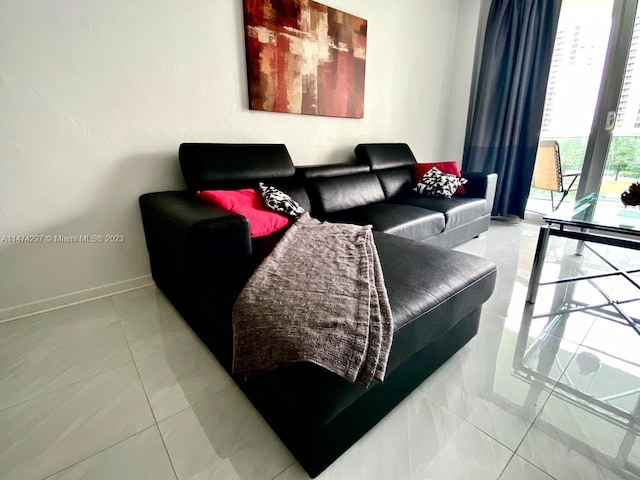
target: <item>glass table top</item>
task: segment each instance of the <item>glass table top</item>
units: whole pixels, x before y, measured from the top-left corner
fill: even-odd
[[[601,230],[640,236],[640,207],[625,207],[619,199],[615,200],[596,194],[589,194],[576,201],[573,212],[555,212],[544,217],[544,221],[551,224],[590,228],[596,228]]]

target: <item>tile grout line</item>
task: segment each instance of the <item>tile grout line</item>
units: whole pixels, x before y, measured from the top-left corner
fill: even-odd
[[[61,469],[46,476],[41,480],[45,480],[54,476],[77,465],[102,453],[142,433],[154,427],[154,425],[150,425],[142,430],[126,437],[84,458]]]
[[[212,396],[217,395],[230,389],[237,386],[232,380],[229,385],[208,395],[195,403],[191,404],[159,421],[158,420],[151,404],[139,371],[135,358],[132,353],[130,345],[124,330],[123,323],[118,314],[112,299],[111,299],[119,324],[128,347],[131,358],[145,395],[156,426],[174,473],[177,479],[179,478],[166,444],[165,440],[159,428],[159,424],[184,412],[187,410],[192,409],[196,406],[209,400]],[[294,461],[274,476],[272,480],[273,480],[297,463],[294,457]],[[224,371],[226,375],[229,375],[227,371],[220,365],[220,368]],[[143,355],[144,358],[154,354],[150,354],[148,355]],[[202,340],[196,337],[198,341],[202,342]],[[239,392],[242,391],[238,388]]]
[[[209,400],[213,396],[225,392],[229,389],[234,387],[236,384],[230,384],[230,385],[222,389],[215,392],[209,394],[204,398],[185,407],[161,420],[156,423],[162,423],[194,407],[199,405],[204,402]]]
[[[191,403],[187,406],[158,421],[149,401],[148,401],[157,424],[161,423],[207,400],[212,396],[218,394],[236,386],[232,379],[228,386],[209,394],[197,402]],[[138,367],[134,357],[124,329],[123,322],[118,316],[116,311],[116,315],[124,336],[132,361],[133,366],[135,367],[146,395],[146,389],[142,380],[139,374]],[[206,345],[185,322],[185,325],[194,336],[184,341],[189,341],[194,340],[200,343],[213,357],[219,363],[213,354]],[[138,356],[140,360],[148,358],[152,356],[160,354],[162,352],[154,352],[150,353],[140,354]],[[179,316],[180,320],[184,322],[184,320],[177,310],[175,313]],[[228,372],[220,364],[220,368],[229,376]],[[172,346],[168,348],[175,348]],[[161,350],[166,351],[167,349]]]
[[[63,385],[51,391],[41,393],[25,399],[17,403],[4,407],[0,407],[0,412],[22,405],[31,401],[39,399],[45,396],[50,395],[57,393],[66,388],[72,387],[80,384],[84,382],[87,382],[103,375],[114,372],[116,370],[124,367],[130,364],[126,363],[127,364],[120,365],[111,369],[100,372],[93,376],[70,383],[66,385]]]
[[[296,461],[294,456],[294,461],[273,477],[269,480],[274,480],[285,472],[297,463],[298,463],[297,460]]]
[[[538,465],[517,453],[520,448],[531,431],[534,425],[540,418],[546,406],[551,399],[557,387],[561,380],[565,375],[570,365],[576,358],[581,347],[584,348],[591,348],[584,344],[584,343],[595,326],[598,320],[594,320],[578,342],[568,340],[551,333],[548,334],[564,340],[578,346],[560,374],[557,381],[555,381],[549,395],[542,406],[540,410],[526,431],[515,450],[514,456],[516,456],[534,468],[540,471],[552,479],[556,480],[556,477],[551,474]]]
[[[504,474],[509,465],[513,459],[516,455],[515,452],[512,452],[512,454],[508,461],[507,461],[505,465],[496,479],[496,480],[500,480]]]
[[[557,385],[560,381],[563,376],[571,363],[575,358],[577,354],[577,350],[572,354],[571,359],[567,362],[567,366],[563,369],[558,379],[554,384],[549,395],[538,412],[529,426],[526,431],[515,450],[515,454],[517,455],[517,453],[535,423],[541,416],[543,412],[545,407],[552,397]],[[529,461],[525,458],[519,455],[518,456],[546,474],[547,475],[555,479],[555,477],[539,466]]]
[[[496,438],[491,434],[485,431],[471,422],[460,414],[449,408],[449,407],[430,395],[426,392],[420,390],[421,395],[430,401],[443,408],[462,420],[462,421],[471,426],[497,443],[505,448],[514,455],[516,449],[512,449]],[[489,312],[501,318],[506,320],[508,318],[497,313]],[[455,356],[460,354],[460,350],[453,355]],[[428,378],[427,377],[423,383],[427,382]],[[508,461],[505,465],[505,469],[508,464]],[[419,385],[418,389],[421,387]]]
[[[422,394],[430,401],[443,408],[454,415],[460,419],[465,423],[472,427],[504,448],[511,454],[508,460],[502,468],[500,472],[496,478],[496,480],[500,480],[506,469],[512,460],[516,455],[516,449],[512,449],[503,443],[492,435],[486,432],[463,417],[456,412],[450,409],[437,400],[432,398],[425,393]]]
[[[125,339],[136,373],[144,394],[155,425],[173,472],[176,480],[179,478],[175,467],[164,438],[161,433],[156,415],[150,402],[149,397],[144,384],[140,375],[139,369],[134,357],[128,340],[124,330],[120,316],[113,301],[113,294],[110,298],[111,304],[116,314],[120,328]]]
[[[497,478],[499,480],[514,456],[517,456],[552,478],[556,479],[543,469],[517,454],[517,452],[535,422],[541,414],[545,406],[551,397],[558,383],[577,354],[578,350],[582,344],[569,341],[577,347],[572,354],[567,364],[560,374],[558,380],[554,382],[550,388],[548,397],[544,402],[541,408],[527,428],[517,446],[513,449],[509,447],[489,433],[474,424],[436,399],[432,397],[425,392],[420,392],[425,398],[448,411],[463,421],[505,448],[512,454]]]
[[[549,477],[554,480],[557,480],[557,477],[554,476],[544,470],[530,461],[519,455],[515,454],[514,455],[531,466],[535,469],[541,472],[545,475]]]
[[[451,409],[436,399],[424,392],[420,392],[424,397],[424,398],[451,413],[465,423],[497,443],[506,449],[513,454],[515,453],[515,449],[509,447],[499,440],[492,435],[488,433],[481,428],[472,423],[461,415]]]
[[[130,364],[128,362],[96,373],[92,376],[74,381],[65,385],[62,385],[49,391],[37,393],[22,400],[16,403],[2,407],[0,405],[0,412],[19,406],[31,401],[36,400],[45,396],[60,392],[66,388],[75,386],[114,371]],[[130,353],[129,345],[116,311],[112,301],[111,302],[115,319],[114,324],[118,324],[120,331]],[[40,314],[38,313],[19,318],[22,319]],[[86,303],[91,300],[87,300],[87,302],[79,302],[82,303]],[[0,322],[1,327],[4,322]],[[68,307],[73,305],[67,305]]]
[[[92,376],[72,382],[49,391],[36,394],[17,403],[4,407],[0,408],[0,412],[2,412],[20,406],[32,401],[38,400],[48,395],[54,395],[67,388],[70,388],[95,379],[101,376],[109,374],[119,369],[132,364],[128,362],[97,373]],[[107,446],[56,471],[48,474],[42,479],[45,480],[98,455],[115,446],[120,444],[153,427],[153,424],[121,439],[112,444]],[[80,304],[105,298],[110,295],[106,295],[101,297],[89,299],[85,301],[78,302],[40,312],[35,312],[12,320],[16,320],[23,319],[56,310],[73,306]],[[112,323],[117,324],[130,353],[130,350],[111,298],[109,302],[113,310],[115,321]],[[8,322],[0,322],[1,325]]]

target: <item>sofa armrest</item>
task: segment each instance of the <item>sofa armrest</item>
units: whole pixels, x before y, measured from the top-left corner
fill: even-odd
[[[495,198],[497,183],[497,174],[495,173],[465,172],[461,172],[462,177],[468,181],[464,187],[465,189],[465,196],[476,198],[484,198],[487,203],[487,214],[492,211]]]
[[[239,263],[238,267],[248,262],[252,254],[252,247],[248,220],[244,217],[219,208],[202,200],[185,190],[144,194],[139,199],[147,245],[153,267],[170,261],[176,264],[186,261],[196,271],[223,264]]]

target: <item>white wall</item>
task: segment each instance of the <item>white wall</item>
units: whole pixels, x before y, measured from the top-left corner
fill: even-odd
[[[347,161],[356,143],[372,141],[403,141],[409,143],[420,161],[438,160],[441,154],[459,155],[467,107],[456,95],[468,98],[468,91],[454,92],[457,100],[450,100],[451,87],[467,89],[468,34],[462,44],[456,44],[456,29],[467,28],[464,11],[458,17],[458,1],[424,0],[331,0],[328,4],[369,20],[364,120],[355,120],[248,111],[242,6],[241,0],[192,0],[188,2],[161,0],[84,0],[3,0],[0,4],[0,234],[0,319],[150,282],[148,261],[137,202],[140,193],[183,187],[176,156],[178,144],[185,141],[232,142],[284,142],[297,165]],[[40,235],[123,234],[124,244],[8,243],[7,235]],[[459,0],[463,6],[480,0]]]
[[[454,51],[452,57],[452,67],[450,89],[447,105],[447,115],[443,121],[445,126],[443,133],[443,140],[440,144],[439,156],[446,160],[454,160],[461,164],[463,155],[467,120],[467,115],[469,110],[470,96],[476,51],[476,43],[478,36],[479,20],[481,13],[481,0],[459,0],[459,7],[456,28],[456,38]]]

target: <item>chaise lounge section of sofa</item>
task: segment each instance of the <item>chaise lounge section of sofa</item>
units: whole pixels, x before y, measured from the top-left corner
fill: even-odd
[[[496,266],[484,259],[423,243],[398,235],[375,231],[374,236],[384,276],[393,318],[393,338],[385,380],[364,388],[312,364],[297,363],[246,379],[241,375],[232,374],[232,330],[231,313],[235,300],[262,257],[277,241],[277,236],[251,239],[248,219],[203,201],[194,194],[196,190],[253,188],[262,180],[287,192],[314,215],[320,215],[313,207],[315,193],[307,181],[313,176],[297,174],[285,145],[202,144],[183,144],[180,149],[180,162],[188,190],[145,194],[139,198],[153,277],[156,283],[215,356],[309,474],[315,477],[351,446],[443,363],[477,333],[482,305],[492,293],[496,276]],[[371,174],[370,166],[355,166],[350,175]]]

